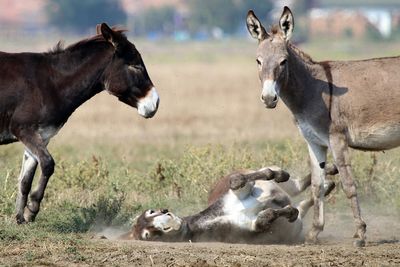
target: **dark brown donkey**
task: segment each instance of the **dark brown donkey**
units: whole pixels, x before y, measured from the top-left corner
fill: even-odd
[[[111,29],[104,23],[97,28],[97,35],[88,39],[83,40],[64,49],[59,46],[55,51],[47,53],[18,53],[14,54],[0,52],[0,144],[5,144],[20,141],[24,144],[25,148],[19,182],[18,196],[16,202],[16,217],[17,223],[21,223],[33,221],[39,210],[49,178],[53,174],[55,164],[53,159],[46,147],[50,140],[64,124],[76,108],[98,93],[104,90],[117,97],[121,101],[138,109],[138,113],[145,118],[150,118],[156,113],[159,102],[159,98],[147,72],[141,56],[133,44],[128,41],[121,30]],[[41,175],[37,188],[31,192],[32,181],[38,164],[40,165]],[[28,204],[28,193],[30,200]]]
[[[289,42],[294,26],[293,15],[289,8],[285,7],[281,16],[278,26],[271,27],[271,32],[267,32],[253,12],[249,11],[247,18],[247,27],[252,36],[258,40],[257,60],[259,71],[259,76],[263,86],[261,98],[267,108],[275,108],[280,97],[292,112],[297,122],[298,126],[308,145],[312,168],[312,189],[314,201],[314,213],[313,226],[308,235],[308,240],[313,242],[317,241],[317,236],[324,226],[323,191],[323,185],[325,178],[325,167],[327,148],[331,150],[340,174],[343,187],[346,195],[350,200],[356,226],[355,245],[362,247],[365,243],[366,224],[362,219],[350,162],[349,148],[365,150],[384,150],[400,146],[400,57],[382,58],[354,61],[334,61],[316,62]]]

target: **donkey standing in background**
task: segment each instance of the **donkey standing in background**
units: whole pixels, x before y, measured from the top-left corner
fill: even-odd
[[[65,123],[76,108],[98,93],[104,90],[117,97],[121,101],[138,109],[138,113],[145,118],[151,118],[158,110],[159,98],[147,72],[141,56],[133,44],[129,42],[121,30],[111,29],[104,23],[97,28],[97,35],[88,39],[83,40],[64,49],[58,46],[55,52],[43,53],[0,53],[0,145],[20,141],[25,145],[16,204],[16,219],[18,224],[33,221],[39,210],[49,178],[53,174],[55,163],[47,148],[49,141]],[[31,192],[32,181],[39,162],[41,174],[37,189]],[[30,200],[28,204],[28,193]]]
[[[314,211],[313,226],[307,236],[308,242],[316,242],[318,234],[322,231],[324,226],[323,189],[327,148],[331,150],[340,175],[345,194],[350,200],[356,226],[355,241],[355,246],[365,246],[366,225],[361,215],[356,189],[353,179],[349,151],[349,147],[362,150],[374,151],[391,149],[400,145],[400,57],[393,57],[354,61],[334,61],[316,62],[289,42],[294,26],[293,16],[289,8],[285,7],[279,21],[279,26],[273,26],[268,33],[253,12],[249,11],[247,17],[247,26],[251,35],[259,41],[256,60],[258,65],[259,76],[263,86],[261,98],[267,108],[275,108],[280,97],[293,114],[300,130],[308,145],[312,168],[312,190],[314,201]]]

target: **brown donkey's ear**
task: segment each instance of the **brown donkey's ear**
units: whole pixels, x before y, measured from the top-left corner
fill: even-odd
[[[116,46],[116,37],[114,32],[106,23],[102,23],[100,26],[100,31],[105,40],[106,40],[111,43],[115,48]],[[98,31],[98,26],[96,26],[96,31]]]
[[[257,17],[252,10],[249,10],[246,18],[247,28],[252,37],[259,40],[259,42],[260,42],[268,37],[268,34]]]
[[[287,41],[291,38],[294,27],[294,20],[293,15],[290,9],[286,6],[285,6],[279,22],[280,29],[281,29],[284,36],[284,39]]]
[[[101,24],[97,24],[96,27],[96,33],[97,35],[101,34]]]

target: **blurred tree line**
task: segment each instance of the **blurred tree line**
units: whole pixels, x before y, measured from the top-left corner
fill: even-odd
[[[127,19],[127,16],[119,0],[49,0],[46,9],[48,19],[50,24],[64,31],[77,32],[84,32],[95,27],[98,23],[106,22],[110,25],[125,24]]]
[[[221,28],[225,32],[231,34],[237,31],[239,27],[245,25],[245,18],[248,10],[253,9],[258,14],[260,14],[260,19],[265,17],[273,7],[272,2],[268,1],[252,0],[200,0],[202,1],[194,0],[189,0],[189,6],[191,13],[189,25],[191,30],[194,31],[198,30],[202,27],[210,28],[217,27]]]
[[[265,18],[273,6],[271,1],[267,0],[262,1],[258,0],[187,0],[187,5],[189,10],[187,17],[181,18],[174,6],[164,6],[156,8],[148,8],[129,18],[129,23],[136,34],[147,34],[150,32],[158,32],[169,33],[175,30],[176,25],[192,33],[204,30],[209,31],[216,27],[220,28],[224,32],[230,34],[235,32],[244,25],[244,19],[248,10],[252,9],[262,16],[260,19]],[[62,30],[66,30],[76,32],[84,32],[92,28],[97,24],[102,22],[106,22],[112,25],[118,24],[127,25],[127,16],[121,4],[120,0],[48,0],[47,13],[49,19],[49,23]]]

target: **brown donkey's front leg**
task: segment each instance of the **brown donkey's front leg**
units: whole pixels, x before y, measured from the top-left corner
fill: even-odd
[[[16,203],[16,219],[18,224],[25,223],[24,215],[24,211],[27,204],[28,196],[31,189],[32,182],[35,174],[38,163],[35,158],[29,151],[25,150],[23,157],[21,170],[20,175],[18,181],[18,193]]]
[[[332,153],[336,163],[341,178],[343,189],[348,199],[350,199],[352,211],[356,226],[356,232],[354,236],[355,238],[359,238],[354,242],[355,246],[361,247],[365,246],[366,232],[366,224],[362,218],[359,204],[357,195],[356,186],[354,182],[351,167],[351,163],[350,159],[348,145],[344,134],[335,133],[337,134],[332,134],[330,140]]]
[[[30,192],[30,203],[27,204],[26,194],[29,192],[31,186],[34,173],[33,168],[20,180],[21,193],[20,194],[21,198],[17,198],[17,223],[23,223],[24,221],[33,222],[40,208],[40,204],[44,196],[44,194],[49,178],[53,173],[55,164],[53,159],[47,149],[47,141],[42,140],[41,136],[35,132],[31,133],[25,132],[21,132],[18,138],[26,147],[29,152],[28,154],[32,156],[40,164],[41,174],[37,188],[32,192]],[[21,216],[23,207],[25,205],[23,217]]]

